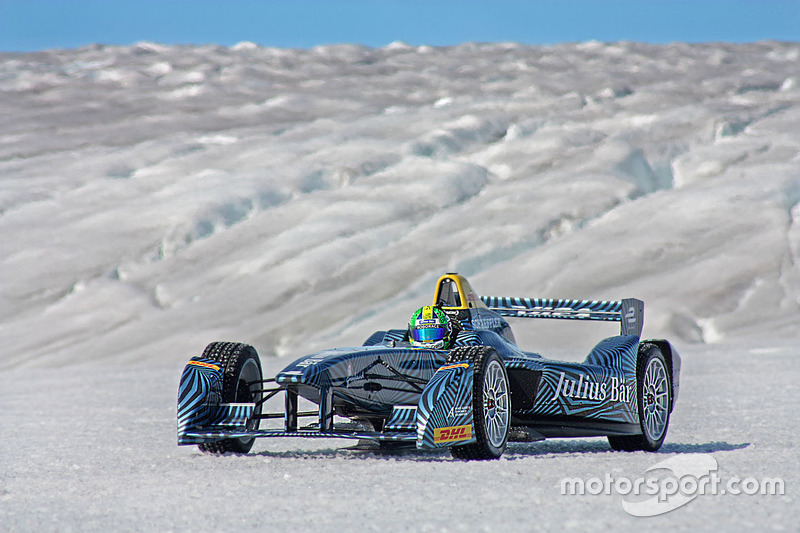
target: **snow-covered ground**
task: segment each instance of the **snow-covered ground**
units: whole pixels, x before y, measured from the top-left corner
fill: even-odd
[[[469,44],[451,48],[331,46],[306,50],[266,49],[245,43],[232,47],[167,47],[150,43],[0,56],[0,430],[0,526],[13,530],[266,529],[296,525],[325,529],[516,529],[758,526],[792,530],[799,520],[797,463],[800,293],[800,43],[665,45],[591,42],[543,47]],[[268,374],[316,347],[359,344],[374,330],[403,326],[413,309],[431,300],[434,279],[448,270],[465,274],[482,295],[645,300],[645,336],[670,338],[685,358],[682,392],[662,455],[610,453],[604,439],[517,444],[497,463],[460,463],[446,455],[406,454],[387,456],[341,450],[348,442],[260,441],[248,457],[211,457],[175,445],[174,402],[181,365],[212,340],[237,340],[256,345]],[[786,496],[704,496],[661,518],[637,519],[623,512],[618,496],[560,496],[559,481],[566,476],[640,475],[667,456],[710,453],[727,476],[784,477]],[[578,360],[609,327],[527,322],[514,327],[522,347]]]
[[[675,409],[667,440],[659,454],[611,452],[605,439],[557,440],[511,445],[498,462],[456,462],[448,454],[408,453],[389,455],[345,450],[351,441],[258,440],[249,455],[220,457],[203,454],[194,447],[175,446],[175,389],[182,364],[155,363],[120,366],[75,365],[64,368],[19,368],[0,372],[0,406],[4,436],[0,443],[0,523],[6,531],[495,531],[640,531],[644,530],[727,531],[794,531],[800,519],[798,500],[798,424],[796,420],[800,375],[796,345],[758,341],[747,345],[691,346],[685,350],[681,397]],[[622,509],[622,495],[561,495],[563,478],[643,477],[647,469],[670,457],[688,458],[708,453],[717,460],[721,480],[780,478],[785,482],[785,495],[701,495],[676,511],[649,518],[632,517]],[[266,373],[279,371],[284,360],[264,359]]]

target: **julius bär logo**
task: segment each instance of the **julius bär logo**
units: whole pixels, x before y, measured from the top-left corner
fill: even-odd
[[[629,403],[633,401],[634,395],[634,385],[616,377],[611,377],[609,382],[596,383],[590,379],[580,375],[578,380],[570,379],[566,377],[564,372],[561,372],[551,401],[556,401],[560,397],[576,399],[603,401],[607,399],[616,402],[624,402]]]
[[[466,440],[470,439],[472,436],[472,429],[471,425],[462,425],[464,426],[459,426],[440,428],[436,428],[434,431],[434,443],[450,442]]]

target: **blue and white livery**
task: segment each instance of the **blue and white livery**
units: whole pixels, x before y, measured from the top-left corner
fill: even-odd
[[[404,444],[423,450],[447,448],[459,459],[493,459],[501,456],[509,441],[531,441],[554,437],[607,436],[612,449],[657,451],[665,439],[671,411],[678,396],[681,359],[672,345],[664,339],[640,340],[643,323],[643,302],[635,299],[605,301],[478,296],[464,277],[450,272],[438,280],[433,301],[456,326],[455,341],[448,351],[412,346],[407,328],[374,332],[361,347],[328,349],[296,359],[273,378],[263,379],[256,349],[242,343],[214,343],[187,364],[180,381],[178,404],[178,444],[198,444],[203,451],[247,453],[256,437],[346,438],[388,446]],[[620,322],[620,334],[601,340],[581,363],[555,361],[519,348],[506,318],[542,318]],[[278,398],[283,399],[280,411],[264,412]],[[301,401],[312,408],[300,409]]]

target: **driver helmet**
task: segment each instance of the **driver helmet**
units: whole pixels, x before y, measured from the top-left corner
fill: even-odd
[[[439,307],[433,306],[424,306],[415,311],[412,316],[409,323],[409,339],[412,345],[433,349],[448,349],[454,336],[451,322],[445,313]]]

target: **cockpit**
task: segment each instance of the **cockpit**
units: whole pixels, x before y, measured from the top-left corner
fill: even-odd
[[[455,273],[447,273],[438,280],[435,296],[433,301],[434,305],[441,307],[448,316],[459,323],[465,334],[477,330],[490,330],[502,336],[512,343],[516,343],[513,334],[505,319],[491,311],[472,288],[466,278]]]
[[[437,284],[437,288],[433,303],[445,309],[452,309],[465,310],[475,308],[486,308],[485,304],[474,291],[467,280],[463,277],[455,273],[448,273],[440,278]]]
[[[461,307],[461,299],[458,287],[454,280],[449,278],[445,278],[440,281],[438,293],[435,304],[441,307]]]

